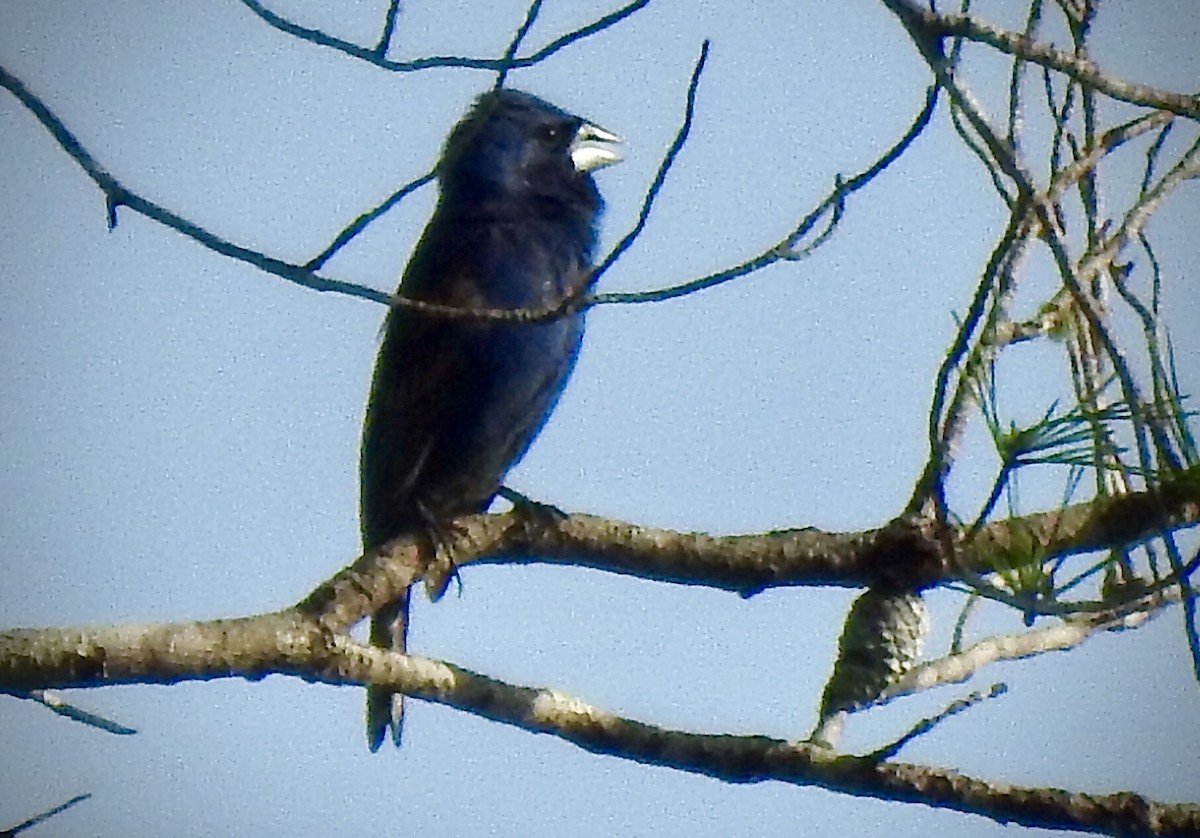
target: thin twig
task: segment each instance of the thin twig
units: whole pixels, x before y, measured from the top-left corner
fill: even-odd
[[[1062,73],[1114,99],[1135,105],[1164,110],[1195,120],[1200,120],[1200,96],[1179,94],[1143,85],[1124,82],[1105,74],[1091,61],[1026,38],[1019,33],[1011,32],[982,23],[968,15],[941,15],[923,8],[911,0],[882,0],[925,45],[943,37],[964,38],[991,46],[1002,52]]]
[[[380,38],[373,51],[375,55],[385,59],[393,37],[400,8],[400,0],[390,0],[389,7],[386,13],[384,26]]]
[[[79,803],[88,799],[92,796],[89,792],[76,796],[52,808],[14,826],[0,831],[0,838],[15,838],[18,834],[63,812]]]
[[[948,719],[965,711],[984,701],[999,697],[1007,691],[1007,686],[1002,683],[993,684],[987,692],[977,691],[951,703],[936,715],[923,719],[898,739],[872,752],[867,757],[875,762],[889,760],[896,756],[903,747],[913,740],[930,732],[937,726]]]
[[[530,67],[542,62],[557,52],[581,40],[610,28],[647,5],[651,0],[637,0],[583,27],[561,36],[529,56],[506,58],[474,58],[463,56],[434,56],[402,61],[390,60],[376,47],[365,47],[333,36],[321,30],[302,26],[291,21],[266,8],[259,0],[240,0],[249,10],[270,26],[286,34],[320,46],[332,49],[385,70],[396,72],[412,72],[436,68],[455,68],[501,72],[511,69]]]
[[[157,204],[129,190],[101,166],[49,108],[18,79],[0,65],[0,85],[6,88],[21,101],[52,135],[57,142],[79,165],[105,196],[110,227],[115,225],[117,209],[123,206],[177,231],[220,254],[249,263],[262,270],[315,291],[334,292],[382,303],[392,303],[391,295],[359,284],[322,277],[307,269],[233,243]]]
[[[869,167],[849,179],[835,178],[835,188],[781,241],[767,250],[735,266],[693,280],[651,291],[597,294],[591,301],[595,304],[624,304],[662,301],[708,289],[763,269],[777,262],[793,260],[801,255],[795,249],[797,242],[810,231],[822,217],[831,212],[836,213],[848,195],[863,188],[901,156],[929,124],[938,100],[937,88],[930,88],[920,111],[904,135]]]
[[[522,23],[506,48],[502,59],[504,63],[498,74],[493,88],[497,90],[502,88],[512,67],[512,63],[517,51],[535,22],[540,12],[543,0],[532,0]]]
[[[655,200],[665,183],[671,168],[686,143],[693,123],[698,85],[708,58],[710,41],[706,38],[702,43],[699,56],[692,72],[686,92],[684,118],[661,162],[643,201],[635,225],[617,244],[593,272],[589,284],[594,284],[633,244],[645,227]]]
[[[135,735],[137,730],[78,707],[67,702],[56,692],[44,690],[34,690],[23,693],[10,693],[13,697],[32,701],[64,717],[116,735]]]
[[[376,220],[395,206],[410,194],[434,180],[437,174],[436,167],[401,187],[376,207],[360,215],[350,224],[337,234],[329,246],[302,266],[307,270],[316,271],[323,267],[329,259]]]

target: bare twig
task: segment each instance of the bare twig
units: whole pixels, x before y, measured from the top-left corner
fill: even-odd
[[[820,220],[828,214],[832,216],[829,227],[820,235],[819,240],[824,241],[838,221],[847,196],[863,188],[899,158],[928,125],[938,101],[938,93],[934,87],[927,91],[925,102],[907,132],[868,168],[849,179],[837,178],[830,194],[815,208],[782,240],[767,250],[738,265],[692,280],[652,291],[598,294],[593,299],[594,304],[658,302],[708,289],[755,272],[781,261],[792,261],[803,257],[812,251],[812,245],[799,252],[795,249],[798,242],[811,231]]]
[[[896,740],[874,751],[869,755],[870,759],[881,761],[894,758],[906,744],[930,732],[941,723],[952,717],[968,710],[983,701],[996,698],[1004,694],[1007,689],[1006,685],[999,683],[993,685],[987,692],[977,691],[951,703],[936,715],[921,720],[902,736]]]
[[[301,26],[269,10],[258,0],[240,0],[249,10],[269,25],[286,34],[320,46],[332,49],[385,70],[396,72],[412,72],[435,68],[452,68],[482,70],[500,73],[508,70],[533,66],[544,61],[559,51],[573,44],[616,25],[648,4],[651,0],[636,0],[583,27],[561,36],[534,53],[525,57],[475,58],[463,56],[434,56],[402,61],[386,59],[386,50],[380,50],[378,46],[368,48],[336,37],[317,29]]]
[[[137,733],[136,729],[131,728],[66,702],[57,692],[42,690],[33,690],[20,693],[11,693],[13,697],[32,701],[64,717],[116,735],[132,735]]]
[[[910,514],[922,514],[930,504],[941,520],[948,511],[944,496],[944,480],[953,462],[955,445],[965,425],[967,408],[973,397],[971,371],[997,351],[998,347],[978,344],[972,350],[972,340],[984,322],[994,322],[995,316],[987,317],[989,301],[993,301],[992,312],[999,313],[994,296],[1003,276],[1011,276],[1027,245],[1030,231],[1023,212],[1014,209],[1006,228],[993,248],[966,314],[937,374],[927,427],[929,456],[906,508]],[[951,396],[951,383],[957,374],[958,384]]]
[[[343,229],[329,246],[302,266],[232,243],[128,189],[106,171],[47,106],[16,78],[0,67],[0,84],[14,93],[35,115],[105,194],[112,224],[118,207],[125,206],[189,237],[220,254],[249,263],[266,272],[313,290],[341,293],[389,305],[410,308],[431,316],[509,322],[538,322],[553,319],[592,305],[660,301],[700,291],[757,271],[778,261],[800,259],[826,239],[839,218],[846,196],[864,187],[900,156],[928,124],[937,100],[936,90],[930,89],[924,107],[906,134],[869,168],[846,181],[839,180],[833,192],[780,243],[743,264],[698,279],[654,291],[604,294],[569,298],[544,309],[470,309],[409,299],[355,283],[321,276],[316,273],[330,258],[373,221],[413,191],[434,179],[432,171],[414,180]],[[601,266],[605,271],[643,228],[651,205],[690,128],[696,88],[707,53],[707,45],[702,51],[689,85],[686,118],[648,193],[636,227]],[[834,212],[830,225],[812,244],[797,252],[796,243],[827,213]]]
[[[705,39],[702,43],[699,55],[687,87],[683,120],[657,171],[644,199],[635,225],[617,244],[593,272],[589,285],[596,283],[605,272],[631,247],[646,225],[655,199],[665,183],[671,167],[686,143],[694,119],[696,98],[699,82],[708,58],[710,41]]]
[[[124,206],[183,234],[220,254],[249,263],[264,271],[313,290],[340,293],[382,303],[392,303],[391,295],[359,284],[322,277],[300,266],[285,262],[228,241],[163,207],[127,189],[102,166],[92,156],[49,108],[18,79],[0,66],[0,85],[6,88],[24,104],[52,135],[60,146],[74,159],[105,196],[110,227],[115,226],[117,209]]]
[[[431,182],[436,178],[437,171],[435,167],[423,175],[407,183],[374,208],[360,215],[349,225],[339,232],[330,245],[303,266],[305,270],[316,271],[325,265],[328,260],[354,238],[365,230],[367,226],[387,212],[413,192]]]
[[[386,59],[387,53],[390,47],[396,26],[397,19],[400,9],[400,0],[390,0],[388,9],[386,13],[384,26],[380,38],[373,51],[378,57]]]
[[[922,7],[912,0],[882,0],[926,45],[945,37],[963,38],[988,45],[1004,53],[1062,73],[1114,99],[1132,104],[1163,110],[1195,120],[1200,120],[1200,96],[1179,94],[1142,85],[1123,82],[1104,73],[1091,61],[1037,42],[1022,35],[985,24],[968,15],[937,14]]]
[[[83,801],[88,799],[92,796],[89,792],[73,797],[65,802],[9,828],[0,830],[0,838],[14,838],[20,833],[53,817]]]
[[[527,10],[525,18],[506,48],[502,59],[504,63],[498,74],[493,89],[499,89],[503,87],[517,51],[535,22],[540,12],[543,0],[532,0]]]

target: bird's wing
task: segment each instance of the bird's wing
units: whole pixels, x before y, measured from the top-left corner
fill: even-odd
[[[363,538],[365,546],[376,546],[409,528],[426,523],[418,493],[422,474],[450,412],[457,409],[454,398],[447,398],[454,383],[469,373],[469,360],[456,350],[453,337],[438,320],[398,308],[390,314],[385,339],[378,358],[364,426],[361,461]]]

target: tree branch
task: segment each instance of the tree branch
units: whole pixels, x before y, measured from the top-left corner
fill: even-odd
[[[331,633],[294,610],[241,619],[90,629],[19,630],[0,634],[0,687],[26,689],[47,685],[83,687],[101,684],[157,683],[235,677],[256,680],[272,672],[335,685],[371,683],[401,689],[410,695],[530,731],[551,734],[589,751],[699,774],[734,783],[778,781],[864,797],[905,802],[981,815],[1003,823],[1098,832],[1174,835],[1200,830],[1200,805],[1159,803],[1132,793],[1094,795],[1008,785],[974,778],[951,770],[836,753],[806,742],[789,742],[768,737],[701,734],[657,727],[616,715],[556,690],[510,684],[440,661],[384,651]]]
[[[1020,33],[1011,32],[981,22],[969,15],[936,13],[920,6],[913,0],[883,0],[884,4],[898,16],[914,37],[926,43],[948,37],[961,38],[988,45],[1004,53],[1064,74],[1114,99],[1136,105],[1163,110],[1195,120],[1200,120],[1200,96],[1179,94],[1143,85],[1124,82],[1102,72],[1092,61],[1051,47]]]
[[[473,58],[462,56],[434,56],[402,61],[389,60],[386,56],[386,41],[382,38],[378,45],[368,48],[330,35],[320,30],[301,26],[269,10],[258,0],[240,0],[250,11],[270,26],[286,34],[317,45],[332,49],[385,70],[396,72],[411,72],[436,68],[454,68],[506,72],[511,69],[530,67],[542,62],[568,46],[616,25],[648,4],[651,0],[635,0],[583,27],[561,36],[534,53],[524,57],[506,56],[499,58]],[[388,42],[392,32],[385,30]]]
[[[901,156],[927,126],[937,103],[936,87],[928,90],[924,105],[905,135],[864,171],[847,180],[838,178],[831,193],[777,245],[739,265],[693,280],[653,291],[583,295],[543,309],[468,309],[407,298],[348,281],[320,276],[317,272],[338,251],[376,219],[418,188],[435,179],[433,170],[404,185],[376,207],[362,214],[338,234],[330,245],[303,265],[287,262],[227,240],[128,189],[97,162],[59,118],[17,78],[0,66],[0,85],[10,90],[35,116],[105,195],[110,228],[117,224],[117,210],[123,205],[188,237],[217,253],[252,265],[268,273],[316,291],[335,292],[393,306],[410,308],[431,316],[511,322],[538,322],[553,319],[593,305],[661,301],[710,288],[755,272],[780,261],[801,260],[828,239],[840,221],[847,196],[864,187]],[[690,128],[698,82],[707,57],[708,45],[705,41],[688,87],[684,121],[643,204],[637,225],[607,258],[587,285],[591,285],[637,237],[666,174],[685,141]],[[798,250],[798,242],[828,215],[827,227],[810,243]],[[630,13],[646,1],[625,7],[620,13]],[[256,0],[241,0],[253,7]]]
[[[304,267],[288,263],[223,239],[200,226],[129,190],[99,164],[49,108],[18,79],[0,65],[0,86],[9,89],[52,135],[56,141],[79,165],[106,197],[109,229],[116,226],[118,208],[123,206],[177,231],[218,253],[253,265],[266,272],[316,291],[341,293],[387,304],[392,302],[391,295],[359,284],[322,277]]]
[[[1143,597],[1124,607],[1094,613],[1080,614],[1045,627],[1020,633],[986,638],[961,651],[921,664],[905,675],[880,698],[878,704],[887,703],[900,697],[925,691],[934,687],[964,682],[985,667],[998,662],[1024,659],[1052,652],[1069,650],[1077,647],[1101,632],[1140,628],[1160,613],[1169,604],[1179,602],[1179,595],[1157,594],[1150,597]]]
[[[722,537],[649,528],[584,514],[531,518],[518,511],[458,518],[447,549],[459,569],[472,564],[549,564],[585,567],[656,581],[717,588],[749,596],[771,587],[804,586],[864,587],[882,583],[912,588],[977,576],[994,571],[1000,557],[1027,555],[1042,559],[1137,543],[1169,530],[1200,524],[1200,466],[1155,488],[988,524],[963,544],[954,532],[949,539],[929,525],[898,519],[880,528],[852,533],[829,533],[809,528]],[[327,631],[342,632],[395,598],[430,571],[420,538],[405,536],[357,559],[307,596],[296,609],[319,620]],[[1112,611],[1113,602],[1071,603],[1078,611]],[[954,546],[951,556],[942,551],[947,541]]]
[[[867,168],[847,179],[838,176],[830,193],[780,241],[764,251],[737,265],[691,280],[651,291],[595,294],[591,301],[594,305],[658,302],[708,289],[756,272],[781,261],[798,261],[806,257],[827,240],[841,220],[847,198],[870,183],[900,157],[915,141],[929,124],[938,102],[938,88],[932,87],[926,91],[925,101],[904,135]],[[822,219],[828,219],[823,230],[802,248],[798,248],[799,242],[812,231]],[[693,93],[689,87],[689,114]]]

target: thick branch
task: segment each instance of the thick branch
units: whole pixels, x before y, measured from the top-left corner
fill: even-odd
[[[444,662],[386,652],[332,635],[293,611],[242,619],[98,629],[26,630],[0,634],[0,689],[19,690],[53,685],[63,687],[241,677],[255,680],[272,671],[334,685],[375,683],[400,688],[409,694],[528,730],[555,735],[587,750],[741,783],[773,780],[871,798],[908,802],[982,815],[1003,823],[1119,834],[1180,834],[1200,830],[1200,805],[1156,803],[1133,793],[1086,795],[1051,789],[1025,788],[973,778],[951,770],[837,754],[811,744],[764,737],[702,734],[656,727],[616,715],[555,690],[509,684]]]
[[[459,568],[472,564],[557,564],[586,567],[657,581],[719,588],[749,596],[771,587],[796,586],[863,587],[880,582],[917,587],[978,576],[996,569],[998,557],[1028,556],[1030,561],[1138,543],[1170,530],[1200,524],[1200,467],[1196,467],[1153,489],[992,523],[981,528],[969,542],[960,544],[956,533],[946,540],[928,524],[919,526],[899,519],[877,529],[853,533],[830,533],[808,528],[723,537],[650,528],[585,514],[529,517],[515,510],[500,514],[469,516],[455,521],[456,540],[448,545]],[[303,613],[319,618],[328,630],[341,632],[392,600],[429,570],[420,538],[402,537],[385,546],[382,553],[367,553],[318,588],[297,606]],[[947,541],[954,545],[954,555],[944,553]],[[1110,603],[1082,610],[1112,608]]]

